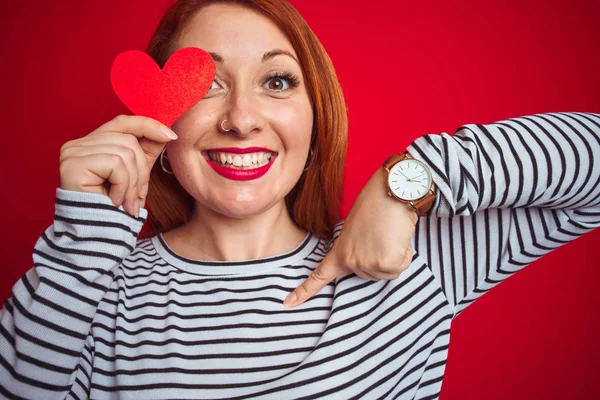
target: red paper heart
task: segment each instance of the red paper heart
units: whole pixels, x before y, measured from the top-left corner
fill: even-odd
[[[151,57],[142,51],[134,50],[124,52],[118,55],[113,63],[111,73],[111,80],[113,88],[119,98],[134,114],[154,118],[169,127],[184,113],[205,96],[211,86],[216,74],[216,66],[211,56],[202,49],[194,47],[187,47],[174,52],[161,70]]]

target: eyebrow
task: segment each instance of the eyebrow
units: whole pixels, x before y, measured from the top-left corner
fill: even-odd
[[[264,53],[262,59],[262,63],[275,57],[279,55],[286,55],[290,57],[295,60],[299,64],[300,64],[294,55],[288,51],[280,49],[275,49]],[[220,54],[213,52],[209,52],[209,53],[215,62],[224,63],[224,58]]]

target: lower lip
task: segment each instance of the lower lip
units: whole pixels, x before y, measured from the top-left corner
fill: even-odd
[[[240,181],[244,181],[253,180],[262,177],[269,170],[273,163],[276,158],[275,156],[264,166],[252,169],[244,169],[246,170],[225,167],[213,162],[209,159],[205,158],[209,165],[220,175],[228,179]]]

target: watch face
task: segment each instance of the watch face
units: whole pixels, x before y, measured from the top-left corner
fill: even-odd
[[[388,181],[389,187],[393,194],[400,199],[409,201],[418,199],[426,195],[431,185],[432,178],[428,168],[420,161],[412,159],[406,159],[395,164],[390,170],[388,177]]]

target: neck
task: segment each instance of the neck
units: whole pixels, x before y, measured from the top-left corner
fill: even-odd
[[[162,235],[173,250],[178,254],[187,258],[199,260],[228,261],[240,261],[268,257],[289,252],[298,246],[306,236],[307,232],[296,225],[290,216],[284,200],[261,214],[241,219],[228,217],[217,213],[196,202],[189,222]]]

